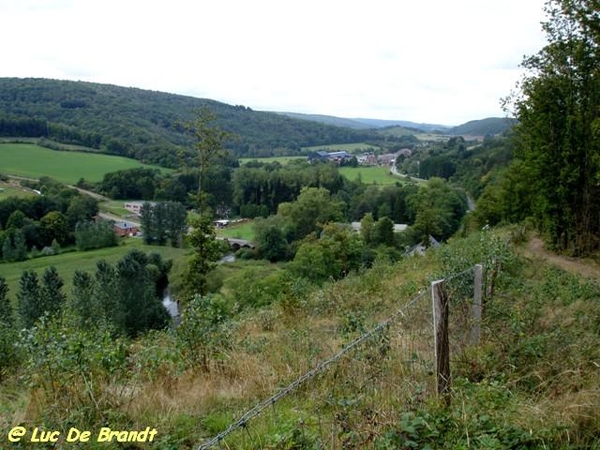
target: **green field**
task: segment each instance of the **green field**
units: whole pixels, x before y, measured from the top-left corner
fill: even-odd
[[[423,133],[419,134],[414,135],[418,140],[423,141],[428,141],[443,142],[447,141],[450,137],[449,135],[445,135],[428,133]]]
[[[397,182],[403,183],[404,180],[391,174],[389,167],[372,166],[374,167],[340,167],[338,172],[351,180],[356,180],[360,177],[364,184],[393,185]]]
[[[263,163],[267,163],[278,162],[281,164],[286,164],[293,160],[304,160],[308,159],[304,156],[278,156],[276,157],[252,158],[240,158],[239,161],[240,165],[243,165],[251,161],[259,161]]]
[[[359,153],[367,151],[373,151],[378,149],[378,147],[368,144],[358,142],[360,143],[335,144],[315,146],[307,147],[303,147],[302,150],[314,152],[315,151],[326,151],[330,152],[339,151],[346,151],[350,153]],[[306,160],[307,156],[279,156],[275,157],[253,158],[239,158],[240,165],[243,165],[250,161],[258,161],[266,163],[278,162],[282,164],[286,164],[293,160]]]
[[[140,167],[156,167],[142,164],[138,161],[132,159],[116,156],[69,151],[69,152],[52,150],[31,144],[24,144],[2,143],[0,147],[0,172],[5,174],[33,178],[38,178],[42,176],[48,176],[64,183],[73,184],[83,177],[87,181],[96,182],[101,181],[104,174],[119,170]]]
[[[103,201],[99,203],[99,207],[100,211],[112,214],[121,217],[126,218],[134,215],[133,213],[124,208],[124,204],[131,200],[111,200],[109,201]],[[137,199],[132,201],[138,201]]]
[[[248,221],[238,224],[234,224],[222,229],[217,229],[217,236],[230,238],[243,239],[251,241],[254,240],[255,235],[253,227],[254,223],[253,221]]]
[[[10,197],[30,197],[36,195],[34,192],[29,189],[23,188],[15,184],[0,181],[0,200]]]
[[[45,269],[51,266],[55,266],[64,282],[63,292],[69,295],[71,290],[73,273],[77,270],[82,270],[91,273],[95,272],[96,262],[103,259],[110,263],[114,264],[132,249],[136,248],[145,252],[158,252],[163,258],[176,260],[182,258],[185,254],[185,250],[171,247],[151,246],[144,244],[141,239],[131,238],[122,241],[120,246],[84,252],[70,252],[52,256],[41,257],[20,262],[0,264],[0,273],[6,278],[9,289],[9,298],[15,299],[21,273],[25,270],[35,270],[40,278]]]

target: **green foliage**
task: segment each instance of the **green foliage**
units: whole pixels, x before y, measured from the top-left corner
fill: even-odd
[[[255,242],[257,246],[259,256],[272,262],[286,260],[290,252],[288,242],[286,238],[286,229],[291,227],[286,225],[286,221],[278,216],[271,216],[266,219],[258,219],[254,222]]]
[[[158,169],[146,168],[133,168],[129,169],[106,173],[99,187],[100,192],[114,199],[122,199],[153,200],[160,173]]]
[[[207,274],[216,267],[216,262],[220,255],[220,247],[215,238],[215,232],[210,218],[206,215],[201,215],[190,220],[190,226],[192,230],[188,237],[188,241],[194,252],[187,268],[183,276],[183,297],[189,297],[195,294],[205,295],[208,291],[207,282]]]
[[[449,409],[442,409],[438,407],[422,408],[408,412],[404,412],[395,428],[387,432],[377,443],[375,448],[382,449],[412,448],[431,449],[441,448],[458,450],[470,447],[500,450],[510,448],[540,448],[542,441],[530,430],[508,422],[507,417],[517,413],[518,406],[506,386],[494,381],[474,384],[458,379],[455,395],[463,397],[469,401],[458,402]]]
[[[359,236],[348,229],[334,224],[329,224],[324,226],[321,237],[315,240],[306,240],[300,244],[290,268],[291,272],[300,277],[308,279],[314,282],[321,283],[329,279],[337,279],[342,278],[352,271],[358,270],[361,266],[362,260],[363,243]]]
[[[422,241],[428,243],[430,235],[439,240],[446,240],[458,230],[462,218],[466,212],[466,201],[458,192],[442,180],[437,178],[432,178],[426,185],[421,187],[416,195],[411,199],[414,203],[413,209],[417,212],[413,228],[419,236]]]
[[[16,339],[16,335],[13,309],[11,304],[7,295],[8,291],[8,287],[4,278],[0,276],[0,380],[2,380],[5,369],[16,364],[16,356],[14,346]]]
[[[2,256],[4,260],[9,262],[18,261],[24,261],[27,257],[27,250],[24,236],[21,230],[12,230],[6,234],[2,246]]]
[[[69,301],[67,311],[75,325],[81,328],[90,328],[103,322],[103,319],[106,317],[102,310],[102,306],[99,301],[99,297],[94,294],[95,285],[93,277],[86,272],[76,270],[73,276],[73,285],[72,294]]]
[[[144,203],[140,211],[144,242],[148,244],[154,244],[163,245],[168,241],[175,247],[181,247],[183,242],[183,237],[187,230],[187,213],[183,204],[176,202],[159,202],[154,204]]]
[[[303,188],[297,200],[291,203],[283,203],[279,205],[278,214],[284,219],[290,222],[294,228],[294,239],[301,239],[311,233],[320,231],[326,223],[334,221],[340,221],[342,217],[342,205],[338,202],[332,200],[329,191],[323,188]]]
[[[191,161],[192,165],[197,165],[198,169],[198,188],[196,200],[200,213],[204,212],[207,205],[207,200],[204,190],[205,176],[215,159],[225,156],[225,142],[232,137],[229,133],[221,129],[216,124],[217,116],[209,107],[205,107],[200,110],[195,119],[184,124],[184,129],[194,138],[194,155]]]
[[[27,270],[22,273],[20,280],[20,288],[17,294],[18,306],[21,326],[28,328],[32,327],[39,318],[46,314],[50,317],[58,315],[62,310],[66,297],[62,291],[63,281],[60,277],[55,267],[51,266],[45,270],[40,283],[37,274],[32,270]]]
[[[215,295],[208,296],[194,295],[189,301],[182,313],[182,320],[176,331],[178,346],[188,367],[201,369],[206,372],[210,371],[211,363],[222,358],[226,355],[230,345],[230,329],[227,321],[228,317],[223,299]]]
[[[41,294],[38,277],[36,273],[30,269],[22,273],[19,284],[19,290],[17,294],[18,307],[18,311],[20,319],[20,325],[25,328],[29,328],[33,326],[37,319],[39,319],[43,314]]]
[[[84,251],[115,246],[119,243],[111,223],[107,221],[98,221],[96,222],[78,222],[75,229],[75,240],[77,247],[80,251]]]
[[[371,213],[367,213],[361,220],[360,223],[361,227],[360,228],[360,233],[364,243],[367,245],[371,245],[373,242],[373,230],[375,222]]]
[[[226,281],[231,294],[225,296],[228,300],[229,304],[233,305],[232,309],[238,311],[247,308],[259,308],[276,302],[279,298],[286,275],[279,271],[273,272],[269,267],[267,271],[260,267],[248,267],[241,270]]]
[[[600,242],[597,238],[600,228],[600,187],[598,183],[600,168],[600,148],[598,132],[600,113],[596,105],[600,103],[600,75],[597,71],[600,29],[598,17],[592,13],[597,7],[596,1],[587,0],[551,0],[546,5],[548,20],[544,25],[548,43],[539,53],[526,59],[523,64],[529,71],[520,84],[521,93],[513,102],[519,124],[516,129],[516,155],[523,160],[524,172],[529,187],[526,191],[531,197],[529,211],[536,218],[538,226],[553,247],[578,255],[588,253],[599,248]]]
[[[371,242],[375,245],[395,246],[394,224],[390,218],[386,217],[381,217],[374,225],[371,234]]]
[[[60,427],[67,423],[94,424],[104,420],[109,409],[125,402],[121,391],[110,392],[105,388],[112,381],[120,380],[127,370],[127,349],[126,342],[113,336],[107,331],[94,328],[71,328],[58,319],[50,320],[43,318],[33,328],[22,331],[18,344],[20,350],[25,357],[23,376],[26,383],[36,394],[32,404],[40,414],[40,419],[49,427]]]
[[[45,242],[50,243],[55,240],[61,245],[63,245],[69,241],[69,229],[66,217],[59,211],[51,211],[40,219],[41,232],[44,238]]]
[[[18,258],[14,257],[8,259],[24,259],[28,248],[36,247],[41,248],[49,246],[53,239],[64,245],[71,242],[73,229],[70,225],[72,220],[79,215],[88,216],[96,211],[94,205],[80,199],[80,195],[76,191],[47,178],[43,178],[32,184],[33,188],[43,191],[44,195],[28,198],[19,198],[11,197],[0,201],[0,227],[8,229],[4,237],[4,248],[13,253],[17,250]],[[10,242],[6,245],[6,239],[10,237]]]
[[[166,327],[169,320],[168,315],[157,295],[157,288],[153,268],[160,270],[156,265],[152,265],[150,257],[138,250],[132,250],[116,264],[117,287],[119,308],[124,315],[123,320],[124,332],[130,336],[135,336],[150,329],[158,329]]]
[[[70,228],[74,229],[78,223],[89,222],[97,215],[99,210],[98,205],[98,200],[88,195],[77,195],[70,201],[65,213]]]
[[[243,106],[232,106],[210,100],[137,89],[81,82],[35,79],[3,78],[0,83],[0,135],[46,137],[42,144],[57,148],[67,148],[66,144],[75,144],[113,154],[135,158],[168,167],[178,167],[177,155],[180,150],[192,147],[192,138],[186,135],[179,124],[194,119],[194,112],[206,106],[214,111],[219,118],[217,125],[222,129],[239,135],[240,139],[226,143],[239,155],[260,156],[298,152],[303,147],[335,143],[363,142],[378,135],[374,132],[337,127],[303,120],[299,120],[272,113],[254,111]]]
[[[506,132],[513,126],[513,120],[505,117],[492,117],[479,120],[470,121],[452,129],[452,134],[456,136],[491,136],[504,134]]]
[[[445,275],[459,273],[477,264],[482,264],[486,270],[492,270],[500,268],[510,269],[517,272],[519,265],[519,260],[514,250],[508,242],[497,233],[491,230],[485,229],[471,234],[467,238],[452,240],[438,250],[442,266],[440,273]]]
[[[44,271],[41,281],[40,290],[41,306],[40,304],[41,311],[47,313],[50,317],[58,315],[62,310],[67,296],[61,291],[64,284],[55,267],[51,266]]]

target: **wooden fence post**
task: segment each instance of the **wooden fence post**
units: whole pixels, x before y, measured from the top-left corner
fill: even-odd
[[[444,280],[438,280],[431,283],[432,294],[433,312],[435,355],[436,386],[438,395],[443,396],[446,406],[450,406],[450,392],[451,384],[450,361],[449,338],[448,332],[449,312],[449,306],[448,297],[444,287]]]
[[[471,329],[471,345],[476,346],[480,344],[482,309],[483,283],[483,266],[480,264],[476,264],[474,270],[474,290],[473,307],[472,311],[473,315],[473,321]]]

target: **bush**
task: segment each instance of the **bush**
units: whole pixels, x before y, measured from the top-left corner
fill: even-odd
[[[96,222],[78,223],[75,232],[76,245],[80,251],[84,251],[115,246],[119,243],[116,235],[110,222],[105,221]]]

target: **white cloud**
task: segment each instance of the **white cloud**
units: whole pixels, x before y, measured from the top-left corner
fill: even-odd
[[[243,104],[256,109],[287,110],[355,117],[376,117],[453,124],[500,113],[500,98],[507,95],[519,77],[518,65],[524,55],[536,52],[543,44],[539,23],[543,18],[543,0],[423,0],[419,2],[384,0],[361,1],[311,0],[295,3],[271,0],[206,2],[180,0],[162,1],[121,0],[87,1],[0,0],[0,39],[5,42],[0,76],[34,76],[103,82],[206,97],[234,104]]]

